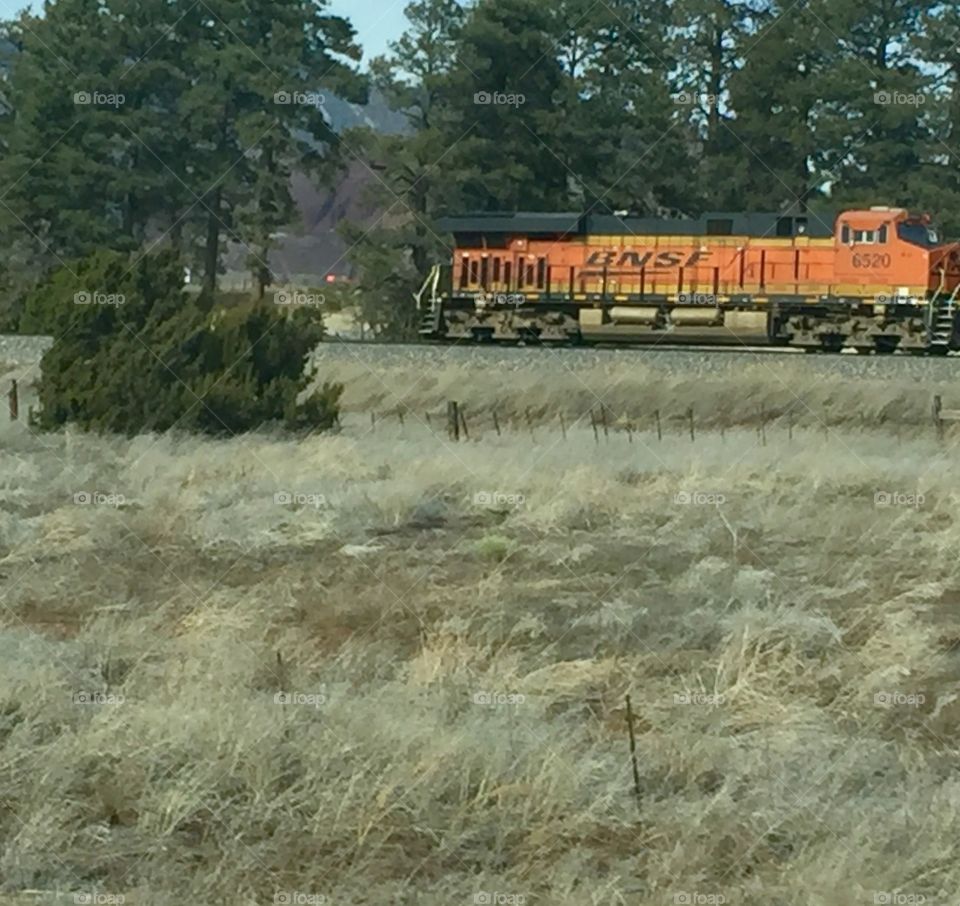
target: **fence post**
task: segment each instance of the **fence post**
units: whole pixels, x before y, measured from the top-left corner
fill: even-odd
[[[689,431],[691,442],[695,442],[695,435],[694,414],[693,409],[691,406],[687,411],[688,420],[689,424]]]
[[[455,442],[459,440],[460,427],[459,410],[457,401],[447,401],[447,421],[448,435],[450,439]]]
[[[942,400],[940,395],[935,395],[933,399],[933,418],[936,430],[938,440],[942,440],[944,435],[943,421],[941,416],[942,404]]]
[[[637,758],[636,744],[634,724],[630,695],[626,694],[626,712],[629,742],[629,749],[631,758],[634,788],[635,797],[637,801],[638,807],[642,806],[642,795]]]
[[[501,430],[497,414],[496,407],[492,411],[493,422],[498,437],[502,436],[501,435]]]
[[[12,380],[11,387],[8,398],[9,400],[9,410],[10,420],[18,420],[19,413],[18,385],[16,380]]]
[[[661,426],[660,413],[658,409],[654,411],[658,441],[662,441],[662,430]]]
[[[567,439],[567,434],[565,422],[562,411],[559,414],[559,419],[561,427],[562,435],[565,442]]]
[[[463,433],[466,440],[469,440],[470,437],[466,420],[464,408],[461,406],[459,410],[460,421]]]

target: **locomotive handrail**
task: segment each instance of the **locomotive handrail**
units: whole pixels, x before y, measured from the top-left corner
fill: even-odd
[[[946,268],[940,267],[940,282],[931,299],[924,313],[925,326],[928,330],[932,329],[937,302],[946,282]]]
[[[422,311],[422,299],[429,286],[431,293],[430,297],[431,305],[431,309],[436,306],[437,298],[437,289],[439,282],[441,270],[441,266],[438,264],[432,267],[419,291],[414,296],[417,306],[418,311]]]

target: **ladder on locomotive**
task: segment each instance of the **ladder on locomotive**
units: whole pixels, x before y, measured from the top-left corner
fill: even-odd
[[[949,296],[945,297],[938,291],[930,302],[929,313],[929,328],[930,346],[941,347],[949,347],[953,339],[957,307],[956,298],[960,285]]]
[[[441,269],[439,265],[435,265],[431,270],[419,292],[415,294],[417,308],[421,316],[418,333],[422,336],[433,336],[439,332],[442,318],[442,306],[438,291]]]

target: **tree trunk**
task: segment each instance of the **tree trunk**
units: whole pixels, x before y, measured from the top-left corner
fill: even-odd
[[[708,140],[711,145],[715,145],[719,136],[720,120],[719,104],[723,86],[723,47],[724,31],[717,25],[714,32],[714,40],[711,50],[710,88],[708,130]]]
[[[207,225],[204,255],[204,269],[202,291],[212,297],[217,287],[217,275],[219,263],[220,224],[221,189],[218,185],[213,194],[207,218]]]
[[[269,252],[269,242],[264,242],[260,247],[257,254],[258,258],[255,264],[253,276],[254,280],[254,298],[258,301],[262,301],[265,295],[266,288],[270,283],[272,279],[272,275],[269,267],[267,263]]]
[[[171,214],[173,221],[169,229],[169,233],[172,246],[178,253],[182,254],[183,250],[183,216],[178,212],[174,210]]]

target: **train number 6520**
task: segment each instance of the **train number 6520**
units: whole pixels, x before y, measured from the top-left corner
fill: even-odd
[[[854,254],[852,259],[854,268],[871,268],[876,269],[889,267],[891,262],[890,255],[877,253],[871,254]]]

